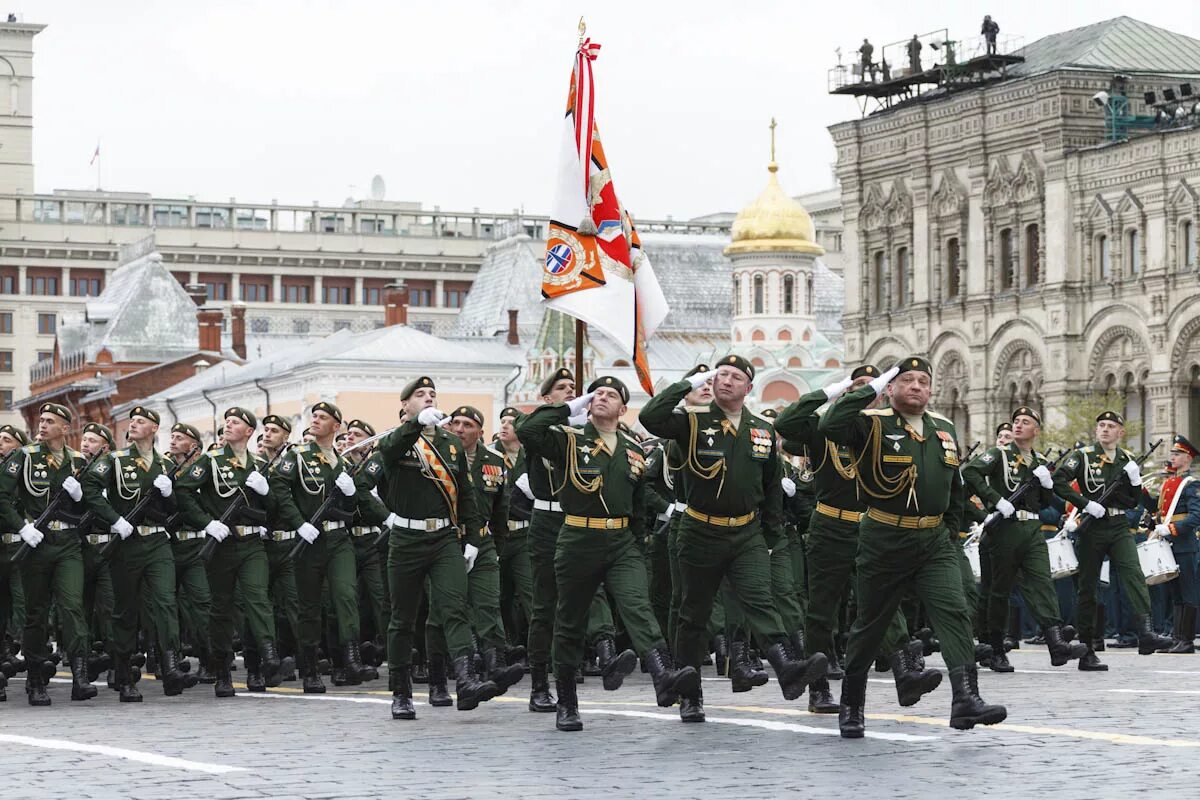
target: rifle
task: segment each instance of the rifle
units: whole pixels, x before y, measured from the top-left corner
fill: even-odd
[[[228,523],[247,501],[245,491],[238,491],[217,520],[228,527]],[[259,473],[267,477],[286,451],[291,447],[291,443],[285,443],[267,464],[265,468]],[[207,563],[211,558],[219,541],[210,536],[205,542],[201,549],[201,558]]]
[[[1039,482],[1037,478],[1031,474],[1006,498],[1014,507],[1020,499]],[[982,529],[983,534],[990,533],[1004,516],[995,511],[983,522]],[[1061,449],[1056,459],[1047,466],[1052,473],[1065,458],[1069,451]]]
[[[60,485],[59,489],[47,504],[43,511],[33,523],[33,527],[39,530],[53,517],[62,501],[67,495],[65,488]],[[27,543],[23,542],[9,562],[15,564],[21,562],[28,554],[30,548]],[[71,477],[76,477],[85,473],[101,453],[95,453],[87,459],[83,466],[77,471],[73,471]]]
[[[319,529],[324,516],[334,504],[343,496],[338,489],[335,493],[336,486],[326,485],[326,496],[321,505],[307,523]],[[356,476],[370,459],[373,448],[364,453],[363,458],[346,471],[351,478]],[[300,556],[306,549],[309,543],[302,539],[296,543],[288,554],[288,558],[293,560]]]
[[[137,522],[148,506],[156,497],[160,496],[155,488],[154,492],[147,490],[125,517],[128,523],[136,527]],[[183,460],[173,464],[170,469],[163,473],[172,481],[182,468],[193,456],[200,449],[194,445],[188,452]],[[115,546],[123,539],[117,535],[105,545],[100,554],[102,558],[108,557]]]
[[[1104,507],[1109,499],[1120,487],[1122,479],[1128,480],[1128,476],[1123,472],[1118,479],[1107,485],[1095,502]],[[1149,449],[1133,462],[1140,467],[1157,449],[1164,440],[1160,438],[1151,445]],[[1090,514],[1082,513],[1082,509],[1079,516],[1081,520],[1076,528],[1076,535],[1083,531],[1086,526],[1094,519]]]

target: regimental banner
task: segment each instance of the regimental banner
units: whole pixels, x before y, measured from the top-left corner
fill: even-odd
[[[583,321],[607,334],[632,356],[641,386],[652,395],[652,385],[645,345],[666,316],[669,308],[631,218],[617,198],[596,121],[592,65],[601,46],[584,38],[577,49],[565,111],[556,189],[546,250],[541,291],[547,306]]]

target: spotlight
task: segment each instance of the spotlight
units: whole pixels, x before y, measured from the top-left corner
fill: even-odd
[[[1174,89],[1169,88],[1165,88],[1162,93],[1165,102],[1175,102],[1177,98]]]
[[[1147,106],[1151,106],[1155,104],[1157,100],[1156,95],[1154,91],[1145,91],[1144,94],[1144,101]]]
[[[1192,87],[1190,83],[1184,83],[1180,85],[1180,93],[1182,97],[1191,97],[1193,93],[1192,91]]]
[[[1187,110],[1181,106],[1176,108],[1174,113],[1177,120],[1181,120],[1185,119],[1188,114]]]
[[[1091,97],[1091,101],[1097,106],[1102,108],[1108,105],[1110,97],[1109,92],[1101,90],[1097,92]]]

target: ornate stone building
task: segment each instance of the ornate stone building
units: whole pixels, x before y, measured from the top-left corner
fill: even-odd
[[[1127,75],[1131,110],[1152,118],[1156,110],[1143,102],[1143,92],[1200,88],[1200,41],[1123,17],[1040,39],[1022,50],[1025,61],[980,87],[934,91],[863,119],[832,125],[845,219],[845,332],[847,361],[887,364],[907,353],[927,353],[934,365],[935,405],[973,439],[982,438],[1018,404],[1031,404],[1055,420],[1070,395],[1109,390],[1121,396],[1127,418],[1146,421],[1144,440],[1177,431],[1200,436],[1200,318],[1195,225],[1200,222],[1200,134],[1194,96],[1167,109],[1175,122],[1125,137],[1106,129],[1106,113],[1094,96],[1109,89],[1115,75]]]

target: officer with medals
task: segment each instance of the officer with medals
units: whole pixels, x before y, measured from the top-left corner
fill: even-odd
[[[1175,435],[1168,461],[1168,478],[1163,482],[1157,504],[1158,522],[1151,535],[1169,542],[1179,570],[1178,578],[1167,583],[1166,588],[1174,605],[1173,644],[1159,652],[1190,654],[1195,652],[1197,609],[1200,604],[1200,584],[1197,561],[1200,548],[1196,535],[1200,528],[1200,486],[1191,473],[1193,461],[1200,452],[1186,437]]]
[[[201,555],[205,535],[202,531],[186,529],[182,522],[183,514],[177,513],[166,523],[172,534],[172,548],[175,564],[176,595],[181,623],[199,661],[196,677],[199,683],[211,684],[215,681],[208,669],[211,659],[209,623],[211,614],[212,596],[205,564]],[[203,441],[199,430],[187,423],[177,422],[171,429],[168,445],[168,456],[180,466],[177,474],[184,475],[197,460],[203,457]]]
[[[217,697],[231,697],[235,694],[230,673],[234,634],[234,601],[239,591],[246,624],[252,632],[260,652],[262,674],[267,681],[273,679],[281,665],[276,645],[274,620],[268,593],[268,565],[259,529],[267,520],[266,505],[270,489],[268,479],[258,470],[262,465],[248,449],[258,420],[248,409],[233,407],[225,412],[222,433],[224,444],[207,452],[177,480],[176,487],[183,525],[188,528],[203,531],[217,542],[208,566],[208,577],[213,600],[209,635],[213,650],[210,670],[217,676],[213,691]],[[226,525],[220,519],[235,502],[239,508]]]
[[[46,402],[39,407],[37,442],[17,449],[8,457],[0,474],[0,524],[5,531],[18,531],[21,541],[31,549],[20,565],[26,604],[26,621],[22,644],[28,666],[26,689],[30,705],[45,706],[51,703],[45,684],[54,671],[48,644],[48,618],[52,597],[66,640],[60,644],[71,665],[73,677],[71,696],[73,700],[88,700],[98,692],[87,680],[88,628],[83,609],[84,568],[77,526],[86,512],[81,481],[74,474],[85,466],[85,455],[66,446],[73,416],[65,406]],[[32,524],[61,488],[68,496],[58,505],[59,512],[40,530]]]
[[[380,666],[386,655],[386,634],[390,612],[390,603],[386,589],[385,552],[376,543],[381,531],[378,525],[365,524],[360,510],[356,510],[355,523],[350,529],[355,557],[357,578],[360,592],[360,613],[360,625],[363,629],[361,654],[364,665]],[[377,434],[375,428],[364,420],[354,419],[347,423],[346,444],[343,459],[354,468],[367,458],[370,462],[358,468],[355,480],[359,491],[371,492],[375,485],[372,475],[383,467],[368,446],[350,449]],[[364,620],[363,604],[369,610],[369,627]]]
[[[1148,655],[1172,645],[1171,639],[1155,633],[1150,626],[1150,600],[1126,512],[1141,505],[1142,475],[1134,455],[1118,446],[1125,433],[1123,416],[1106,410],[1097,417],[1094,443],[1072,451],[1052,476],[1055,493],[1092,519],[1076,535],[1076,550],[1079,563],[1077,613],[1079,637],[1090,649],[1079,660],[1078,669],[1085,671],[1105,671],[1109,667],[1099,661],[1092,647],[1093,638],[1104,634],[1096,629],[1097,591],[1101,566],[1106,556],[1117,571],[1123,589],[1134,611],[1139,653]],[[1108,508],[1095,501],[1115,481],[1120,486],[1109,498]]]
[[[299,640],[306,691],[309,682],[318,681],[316,652],[321,636],[322,587],[328,584],[332,613],[336,619],[341,664],[349,686],[377,677],[376,671],[361,662],[355,555],[348,528],[357,508],[357,485],[333,447],[333,439],[342,422],[342,411],[331,403],[323,401],[312,405],[309,429],[314,437],[313,443],[295,446],[282,457],[270,477],[271,507],[277,524],[296,533],[307,545],[296,559],[295,578],[299,601]],[[320,519],[316,517],[332,491],[337,497]]]
[[[1002,722],[1008,714],[1003,706],[985,704],[979,696],[970,621],[962,589],[958,551],[951,538],[959,531],[963,494],[955,427],[948,419],[927,410],[932,387],[932,369],[927,359],[910,356],[866,385],[845,395],[823,414],[817,430],[835,444],[849,446],[860,454],[856,473],[868,507],[859,527],[857,602],[859,614],[850,631],[839,715],[840,734],[846,739],[865,736],[865,694],[868,670],[906,593],[911,591],[922,601],[939,637],[952,688],[951,726],[960,729]],[[887,388],[890,408],[870,408]]]
[[[96,642],[106,647],[112,638],[111,624],[114,606],[113,583],[108,561],[99,556],[112,535],[106,528],[93,528],[94,516],[89,512],[80,523],[81,549],[84,566],[84,614],[90,630],[89,638],[93,643],[88,660],[88,682],[96,680],[100,673],[113,667],[109,653],[97,650]],[[115,439],[107,427],[95,422],[89,422],[84,427],[81,436],[80,449],[86,457],[105,454],[115,448]]]
[[[140,702],[142,698],[136,686],[138,674],[129,663],[137,644],[139,613],[144,609],[155,635],[164,692],[171,697],[196,684],[196,677],[180,670],[179,618],[175,598],[175,564],[169,534],[163,523],[175,512],[174,483],[167,474],[173,463],[153,448],[160,421],[156,411],[139,406],[130,411],[128,433],[129,449],[113,451],[93,463],[83,480],[84,501],[98,522],[120,537],[110,561],[114,592],[114,607],[111,648],[120,702]],[[141,518],[130,521],[126,517],[148,492],[153,498]]]
[[[12,558],[24,542],[15,529],[6,529],[0,537],[0,641],[0,702],[7,700],[6,687],[8,678],[15,675],[25,663],[17,657],[25,621],[25,604],[20,565],[12,563]],[[31,442],[24,431],[9,424],[0,426],[0,478],[12,455]]]
[[[645,460],[637,440],[617,428],[621,417],[627,410],[629,390],[618,378],[606,376],[595,379],[584,396],[562,403],[546,404],[520,419],[515,431],[530,455],[549,460],[564,477],[557,493],[565,514],[556,549],[555,566],[558,595],[554,638],[555,670],[558,699],[556,727],[564,732],[581,730],[574,671],[583,656],[589,610],[598,587],[603,583],[614,598],[630,638],[652,677],[659,706],[670,707],[679,695],[690,696],[699,692],[699,673],[690,667],[675,668],[649,603],[644,562],[635,540],[644,532],[642,514]],[[610,660],[604,673],[605,690],[615,690],[638,663],[636,654],[628,649]],[[590,420],[579,426],[569,425],[569,419],[582,413],[590,408]]]
[[[1054,482],[1045,457],[1033,448],[1041,426],[1041,416],[1031,407],[1021,406],[1011,414],[1012,443],[991,448],[963,468],[962,472],[967,488],[982,500],[987,510],[999,517],[981,542],[989,554],[991,578],[989,595],[986,599],[986,628],[992,648],[990,667],[995,672],[1014,672],[1005,652],[1004,637],[1009,618],[1009,599],[1015,584],[1019,586],[1026,606],[1041,627],[1053,666],[1060,666],[1087,654],[1087,645],[1070,642],[1063,634],[1063,623],[1050,572],[1046,541],[1041,532],[1040,510],[1052,504]],[[1015,505],[1007,498],[1030,479],[1037,482],[1036,491],[1026,491]]]
[[[721,580],[728,576],[750,632],[767,646],[766,655],[775,671],[785,698],[796,700],[810,683],[825,675],[827,660],[821,652],[806,658],[794,646],[774,605],[771,592],[769,545],[782,538],[782,477],[774,430],[769,423],[743,407],[754,378],[754,367],[744,358],[732,354],[721,359],[712,378],[714,399],[709,408],[677,411],[676,406],[688,393],[711,379],[706,372],[672,384],[650,400],[639,415],[642,425],[652,434],[676,441],[684,455],[683,481],[686,506],[678,534],[678,557],[682,591],[679,626],[675,650],[680,663],[699,668],[707,650],[709,618]],[[681,719],[694,722],[704,721],[700,687],[694,693],[681,695]]]
[[[491,449],[501,456],[504,465],[507,514],[506,530],[495,538],[501,577],[502,598],[509,593],[512,598],[506,629],[510,643],[528,641],[527,628],[533,613],[533,579],[528,531],[533,502],[515,485],[526,473],[527,457],[515,432],[515,424],[522,414],[512,406],[503,409],[500,414],[500,429]],[[523,616],[526,633],[518,639],[517,634],[521,632],[519,620]],[[525,652],[524,644],[512,647],[514,652]]]

